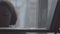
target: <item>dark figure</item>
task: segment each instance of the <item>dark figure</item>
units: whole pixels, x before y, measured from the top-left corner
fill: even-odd
[[[2,1],[0,1],[0,27],[6,27],[10,25],[15,25],[16,23],[17,18],[14,7],[13,6],[10,2]]]

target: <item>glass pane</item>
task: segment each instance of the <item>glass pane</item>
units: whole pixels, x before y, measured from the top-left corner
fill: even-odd
[[[48,10],[47,12],[48,8],[48,0],[10,0],[13,5],[15,6],[18,17],[18,19],[15,27],[18,28],[37,28],[46,29],[47,20],[47,16]]]
[[[56,6],[57,0],[7,0],[12,3],[16,11],[17,16],[17,20],[15,25],[10,25],[9,29],[10,28],[19,28],[17,29],[22,28],[35,28],[33,29],[38,28],[47,30],[51,24],[52,19],[54,12]]]

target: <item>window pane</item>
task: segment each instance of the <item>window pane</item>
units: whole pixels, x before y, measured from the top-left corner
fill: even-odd
[[[42,28],[46,29],[47,20],[47,16],[48,10],[47,12],[48,8],[48,0],[10,0],[13,5],[15,6],[18,17],[18,18],[17,22],[16,27],[23,28]]]
[[[17,16],[17,20],[15,25],[10,25],[12,29],[13,28],[38,28],[47,30],[47,27],[48,29],[51,24],[52,19],[54,12],[56,6],[57,0],[9,0],[13,5],[15,7]]]

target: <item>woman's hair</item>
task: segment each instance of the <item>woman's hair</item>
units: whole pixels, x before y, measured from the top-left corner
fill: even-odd
[[[9,10],[11,14],[11,18],[10,25],[15,25],[16,23],[17,17],[14,6],[13,7],[12,3],[5,1],[1,1],[0,3],[1,5],[6,7],[7,9],[8,7],[8,11]]]

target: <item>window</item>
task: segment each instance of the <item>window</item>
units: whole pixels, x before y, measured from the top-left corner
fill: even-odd
[[[15,7],[16,13],[17,14],[17,20],[15,25],[10,25],[10,27],[1,28],[1,29],[4,29],[4,30],[7,29],[7,30],[10,30],[13,29],[13,30],[21,30],[21,31],[26,31],[26,32],[29,32],[27,34],[37,34],[37,33],[30,33],[32,31],[32,32],[35,32],[36,31],[36,32],[39,32],[40,31],[40,32],[56,32],[57,33],[56,31],[58,30],[53,29],[55,27],[53,23],[50,23],[56,19],[54,17],[55,12],[57,12],[58,8],[56,9],[56,6],[58,2],[57,2],[57,0],[9,0],[9,2],[11,2],[13,5]],[[38,33],[38,34],[40,34],[40,33]],[[41,33],[41,34],[43,34],[43,33]],[[60,5],[58,4],[58,5]],[[54,19],[53,18],[54,18]],[[57,21],[57,20],[56,20]],[[56,24],[56,23],[55,23]],[[52,24],[52,25],[51,25]],[[51,27],[52,27],[52,28]],[[51,28],[51,29],[50,28]],[[55,30],[55,31],[54,30]],[[44,34],[45,34],[45,33]]]

